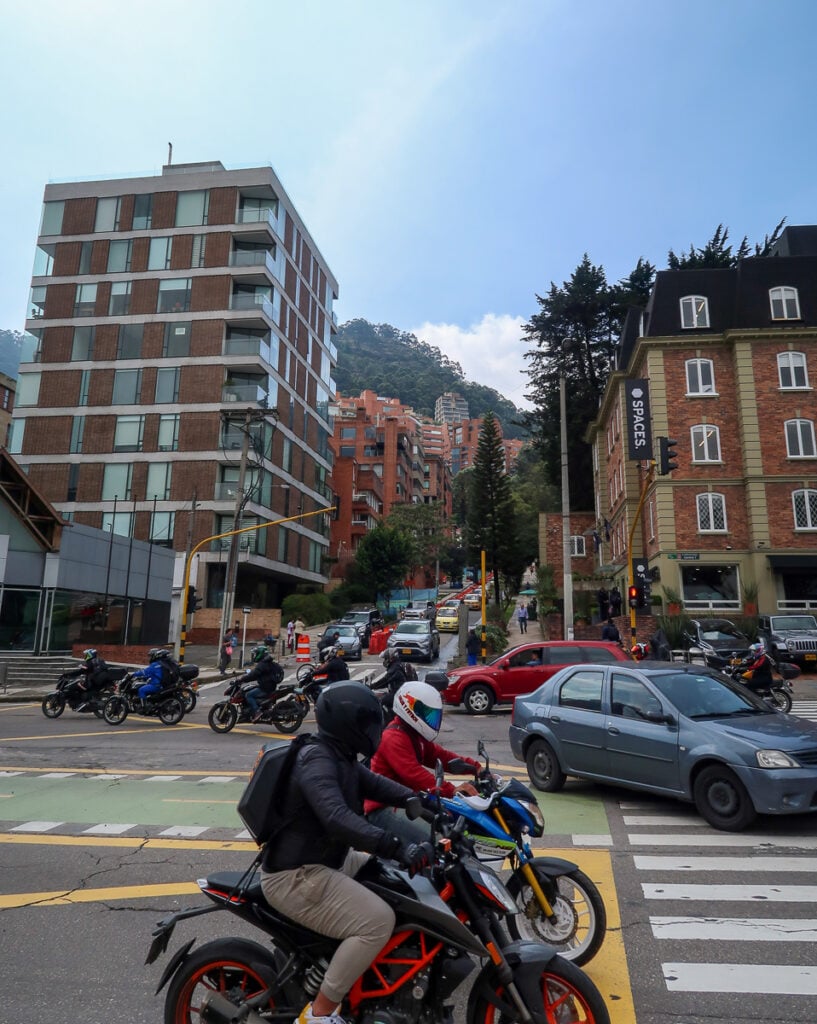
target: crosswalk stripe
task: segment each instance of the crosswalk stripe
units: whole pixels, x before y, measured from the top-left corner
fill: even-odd
[[[813,872],[816,865],[813,857],[719,857],[695,856],[687,857],[659,856],[634,856],[634,865],[639,870],[745,872]]]
[[[101,774],[95,775],[88,777],[92,780],[103,780],[107,781],[112,780],[120,780],[126,778],[127,776],[123,774],[109,774]]]
[[[228,783],[237,781],[237,776],[208,776],[199,780],[197,784],[210,783]]]
[[[83,834],[112,835],[120,835],[138,826],[133,823],[128,824],[120,823],[101,823],[83,830]]]
[[[682,963],[663,963],[662,967],[667,987],[671,991],[704,992],[725,992],[750,994],[817,995],[817,967],[780,965],[704,963]]]
[[[632,834],[627,836],[631,846],[682,846],[705,847],[748,847],[764,849],[787,848],[810,850],[817,849],[817,836],[784,836],[731,834],[685,834],[658,833],[654,834]]]
[[[10,777],[17,776],[24,774],[20,771],[0,771],[0,778]]]
[[[183,777],[179,775],[155,775],[145,778],[143,781],[151,783],[158,782],[156,783],[177,781]]]
[[[692,826],[708,826],[704,820],[696,816],[648,814],[642,815],[623,815],[624,824],[630,826],[671,826],[675,825]]]
[[[67,772],[48,772],[38,776],[41,779],[62,779],[71,777],[73,773]]]
[[[64,822],[52,821],[30,821],[16,826],[10,829],[11,832],[31,832],[42,833],[58,827],[64,824]]]
[[[206,826],[172,826],[158,833],[160,836],[175,837],[195,838],[199,836],[208,829]]]
[[[705,900],[709,902],[728,901],[749,901],[807,903],[817,902],[817,886],[803,885],[776,885],[772,886],[761,884],[732,885],[712,884],[640,883],[645,899],[658,900]]]
[[[817,942],[817,920],[811,919],[676,917],[649,917],[650,925],[654,936],[659,939],[688,940],[747,941],[777,942],[782,941],[805,942]]]

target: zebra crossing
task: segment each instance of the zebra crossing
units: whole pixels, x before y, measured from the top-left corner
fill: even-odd
[[[817,721],[817,700],[794,700],[793,703],[791,714],[813,721]]]
[[[663,985],[670,1013],[682,1018],[701,994],[719,994],[729,1001],[741,996],[786,998],[789,1020],[814,1020],[813,999],[817,991],[817,825],[811,817],[768,820],[768,832],[730,834],[712,831],[704,821],[683,808],[675,815],[666,803],[619,803],[642,912],[633,928],[646,927],[656,952],[658,988]]]

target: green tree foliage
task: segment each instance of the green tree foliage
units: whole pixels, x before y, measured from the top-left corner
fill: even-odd
[[[380,523],[379,525],[362,537],[347,577],[350,584],[367,586],[372,601],[376,602],[379,597],[385,597],[394,589],[401,586],[411,566],[411,541],[404,533]]]
[[[446,543],[446,532],[442,506],[438,504],[419,504],[408,503],[394,505],[384,524],[389,527],[402,533],[410,542],[410,569],[412,573],[424,568],[433,571]]]
[[[384,396],[395,397],[421,415],[433,417],[436,399],[445,392],[458,392],[467,400],[471,418],[478,418],[492,409],[502,425],[503,435],[507,438],[523,438],[527,433],[522,423],[522,411],[492,388],[467,381],[459,364],[449,359],[433,346],[419,340],[413,335],[386,324],[375,325],[363,319],[355,319],[342,325],[337,336],[338,364],[334,374],[339,393],[354,396],[367,389]]]
[[[678,255],[670,248],[668,255],[668,266],[671,270],[721,267],[732,268],[736,266],[739,260],[751,256],[768,256],[773,246],[779,238],[785,223],[785,216],[776,226],[771,234],[767,234],[762,243],[755,243],[753,253],[745,235],[736,251],[728,243],[729,229],[722,224],[718,225],[711,239],[703,247],[695,248],[691,243],[688,252]]]

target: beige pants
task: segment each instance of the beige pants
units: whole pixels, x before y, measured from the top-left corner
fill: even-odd
[[[321,989],[322,994],[339,1004],[353,984],[372,962],[391,936],[395,922],[394,912],[382,899],[354,880],[353,876],[369,858],[369,854],[350,850],[341,869],[337,870],[321,865],[306,865],[286,871],[261,874],[262,889],[268,904],[281,913],[320,934],[342,940],[330,962]]]

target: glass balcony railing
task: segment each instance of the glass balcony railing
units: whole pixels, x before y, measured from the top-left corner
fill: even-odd
[[[275,262],[272,253],[268,250],[244,249],[231,250],[229,264],[236,267],[245,267],[266,266],[270,273],[274,272],[275,266]]]
[[[249,310],[262,312],[269,320],[273,321],[273,306],[271,301],[264,293],[254,293],[241,292],[231,294],[230,310]]]
[[[215,485],[215,489],[214,500],[221,501],[235,501],[238,486],[236,481],[230,482],[220,482]]]
[[[277,225],[278,214],[277,207],[247,207],[238,209],[237,219],[237,223],[267,223],[274,229]]]
[[[251,532],[243,535],[238,535],[238,549],[239,553],[245,553],[256,554],[258,550],[258,538],[256,533]],[[210,550],[216,552],[228,552],[230,548],[232,538],[227,537],[212,541],[210,545]]]
[[[266,390],[262,386],[243,384],[239,385],[231,384],[226,384],[223,389],[222,394],[222,402],[237,402],[239,401],[262,404],[266,402],[267,396]]]
[[[224,354],[236,356],[258,356],[269,364],[271,361],[271,351],[268,343],[258,338],[242,338],[226,338],[224,345]]]

